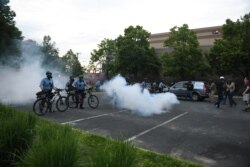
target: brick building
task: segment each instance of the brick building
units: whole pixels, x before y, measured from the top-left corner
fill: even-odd
[[[211,27],[207,27],[203,28],[191,29],[193,31],[197,34],[197,37],[200,45],[203,51],[207,51],[212,47],[215,40],[216,39],[218,39],[222,37],[222,33],[221,32],[222,26],[215,26]],[[162,53],[167,51],[168,53],[172,49],[163,47],[164,42],[167,37],[169,33],[170,32],[164,32],[166,33],[161,33],[151,34],[150,39],[150,46],[155,48],[157,55],[159,55]]]

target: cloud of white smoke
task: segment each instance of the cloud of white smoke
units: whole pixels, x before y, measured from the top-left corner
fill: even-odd
[[[175,104],[179,104],[179,102],[174,94],[170,93],[150,94],[148,90],[141,91],[141,88],[139,84],[129,85],[128,86],[124,78],[119,75],[114,78],[108,82],[105,83],[101,88],[105,90],[106,91],[108,95],[112,97],[114,102],[117,106],[131,110],[131,112],[141,115],[145,116],[149,116],[155,114],[160,114],[169,111]]]
[[[41,90],[39,87],[41,79],[46,77],[45,73],[48,69],[43,69],[41,65],[42,58],[42,53],[35,47],[29,47],[28,50],[22,47],[23,62],[21,63],[20,68],[14,68],[7,66],[0,66],[0,102],[7,104],[22,104],[33,103],[36,97],[36,93]],[[55,86],[63,89],[66,82],[66,77],[59,77],[59,72],[58,75],[53,78]]]

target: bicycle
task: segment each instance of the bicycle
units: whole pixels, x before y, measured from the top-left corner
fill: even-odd
[[[87,99],[89,107],[93,109],[97,108],[99,105],[99,100],[97,96],[92,94],[93,88],[93,87],[86,89],[86,94],[84,96],[80,95],[79,96],[79,101],[83,98],[87,97],[86,96],[87,94],[88,98]],[[77,100],[76,96],[77,96],[74,90],[74,92],[72,91],[68,91],[68,95],[66,101],[69,108],[75,108],[77,107],[76,98]]]
[[[33,107],[33,112],[37,115],[41,116],[48,112],[49,109],[50,111],[55,100],[56,102],[56,109],[61,112],[63,112],[67,110],[69,106],[68,106],[66,101],[67,97],[60,94],[60,92],[64,90],[65,89],[56,89],[51,95],[51,97],[49,97],[47,93],[43,92],[38,92],[37,95],[37,100],[34,102]]]

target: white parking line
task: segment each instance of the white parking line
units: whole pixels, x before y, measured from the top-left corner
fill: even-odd
[[[187,114],[188,114],[188,112],[184,112],[186,113],[183,113],[179,115],[175,116],[175,117],[160,124],[153,127],[138,134],[134,136],[133,136],[126,140],[126,141],[130,141],[134,140],[140,136],[144,135],[144,134],[148,133],[153,130],[164,125],[169,123]]]
[[[60,123],[63,124],[71,124],[82,121],[96,118],[105,116],[114,114],[115,113],[119,113],[124,111],[126,110],[122,110],[114,112],[98,115],[84,118],[71,121]]]

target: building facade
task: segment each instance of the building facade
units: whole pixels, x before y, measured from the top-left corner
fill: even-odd
[[[212,47],[215,40],[221,38],[222,36],[221,29],[222,31],[222,26],[212,26],[214,27],[209,27],[194,29],[190,29],[196,33],[198,40],[199,43],[203,51],[207,51]],[[166,48],[162,45],[164,45],[164,42],[168,36],[168,34],[171,32],[167,32],[163,33],[151,34],[150,39],[150,46],[155,48],[157,55],[159,55],[162,53],[166,52],[170,52],[171,50],[170,48]]]

